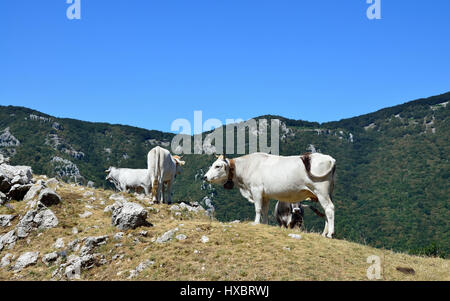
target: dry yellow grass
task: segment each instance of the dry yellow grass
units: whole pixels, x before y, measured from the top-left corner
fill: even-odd
[[[170,211],[168,205],[150,205],[140,201],[131,195],[125,195],[132,201],[154,209],[149,212],[149,221],[155,226],[126,231],[122,241],[115,241],[113,237],[119,230],[112,226],[110,214],[103,213],[104,207],[113,203],[109,198],[113,191],[89,189],[85,187],[62,184],[57,191],[63,199],[62,204],[52,207],[60,222],[56,228],[40,232],[34,232],[26,239],[18,241],[14,248],[0,252],[0,258],[9,252],[17,256],[27,251],[40,251],[40,257],[37,264],[15,273],[7,269],[0,269],[0,280],[50,280],[53,272],[58,266],[47,267],[41,261],[42,255],[55,251],[52,247],[57,238],[64,238],[66,244],[75,239],[91,236],[109,235],[108,243],[97,248],[95,252],[105,255],[109,263],[83,272],[81,276],[82,280],[128,280],[129,271],[134,269],[142,262],[149,259],[156,263],[142,272],[134,280],[266,280],[272,281],[319,280],[367,280],[366,272],[369,265],[366,261],[369,255],[381,256],[383,269],[383,280],[450,280],[449,260],[412,256],[374,248],[346,241],[326,239],[315,233],[304,233],[264,225],[254,226],[248,223],[226,224],[211,220],[203,214],[194,215],[185,211],[180,217]],[[156,244],[153,239],[176,227],[180,228],[177,234],[185,234],[187,239],[182,241],[173,240],[164,244]],[[12,202],[16,213],[23,215],[26,211],[24,202]],[[406,275],[396,270],[397,266],[415,269],[415,275]],[[82,195],[87,191],[93,192],[96,199],[91,201]],[[8,232],[17,224],[17,217],[12,226],[7,228],[0,228],[0,234]],[[80,218],[79,214],[84,213],[85,209],[94,214],[88,218]],[[290,233],[302,234],[302,239],[298,240],[288,237]],[[11,214],[10,209],[1,206],[0,214]],[[115,254],[124,255],[123,259],[111,260]],[[143,230],[149,231],[147,237],[143,237],[138,233]],[[209,242],[205,244],[200,240],[204,235],[209,238]],[[73,226],[79,230],[79,234],[72,234]],[[94,208],[86,209],[86,204]],[[116,247],[117,242],[123,245]]]

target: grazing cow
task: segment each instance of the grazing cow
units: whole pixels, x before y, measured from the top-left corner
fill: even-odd
[[[134,189],[143,188],[146,195],[148,195],[150,191],[151,184],[148,169],[135,169],[121,168],[111,167],[105,171],[108,175],[107,174],[106,180],[112,182],[118,190],[124,192],[128,192],[128,189]]]
[[[165,197],[164,184],[167,184],[168,203],[171,203],[172,186],[176,175],[180,174],[182,170],[182,166],[185,165],[185,161],[181,161],[181,156],[172,156],[169,151],[158,146],[148,152],[148,170],[151,178],[153,201],[156,202],[165,202]]]
[[[336,167],[336,160],[330,156],[318,153],[309,153],[299,156],[284,157],[262,153],[255,153],[234,159],[228,159],[220,155],[205,175],[204,180],[213,183],[224,184],[224,188],[231,189],[237,185],[242,195],[255,205],[256,214],[254,224],[260,224],[262,214],[264,224],[268,222],[269,199],[272,199],[290,203],[300,202],[308,198],[318,201],[325,210],[326,218],[324,230],[322,235],[331,238],[334,233],[334,206],[332,202],[332,194],[334,187],[334,179]]]
[[[279,225],[283,227],[292,229],[296,227],[301,228],[303,224],[304,220],[304,208],[309,208],[319,216],[321,217],[325,217],[325,215],[321,213],[315,208],[308,205],[301,204],[301,202],[295,203],[277,202],[274,212],[275,217]]]

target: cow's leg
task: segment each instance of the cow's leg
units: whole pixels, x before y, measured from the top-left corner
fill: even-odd
[[[322,235],[323,237],[327,237],[326,236],[328,232],[328,222],[329,221],[325,220],[325,224],[324,229]]]
[[[325,196],[321,194],[317,194],[318,198],[321,205],[325,211],[327,222],[325,225],[323,236],[325,234],[328,238],[332,238],[332,236],[334,233],[334,222],[335,208],[333,204],[329,195]]]
[[[270,203],[268,199],[263,199],[262,208],[262,214],[263,222],[264,224],[268,224],[268,217],[269,205]]]

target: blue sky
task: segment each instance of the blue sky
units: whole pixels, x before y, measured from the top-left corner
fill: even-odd
[[[65,0],[0,0],[0,104],[27,106],[55,116],[133,125],[145,128],[169,131],[172,121],[178,118],[193,119],[193,110],[202,110],[204,119],[248,118],[271,113],[291,118],[323,122],[359,115],[418,98],[430,96],[450,91],[450,0],[381,0],[382,20],[368,20],[366,0],[124,0],[81,0],[81,20],[67,20]]]

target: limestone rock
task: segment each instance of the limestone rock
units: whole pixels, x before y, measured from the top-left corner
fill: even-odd
[[[31,184],[22,185],[20,184],[16,184],[12,186],[10,190],[7,194],[7,198],[18,201],[20,201],[24,200],[25,195],[26,195],[33,185]]]
[[[172,230],[170,230],[165,233],[160,237],[157,238],[156,243],[165,243],[171,240],[172,240],[173,237],[175,233],[179,231],[179,230],[180,229],[176,228]]]
[[[0,268],[2,268],[6,267],[10,265],[11,261],[13,258],[13,254],[7,253],[9,254],[7,254],[1,259],[0,264]]]
[[[29,266],[36,264],[38,259],[39,253],[40,252],[27,252],[23,254],[17,259],[17,260],[13,268],[14,271],[19,271]]]
[[[50,206],[59,204],[61,202],[61,198],[60,197],[56,192],[49,188],[42,190],[39,195],[38,200],[39,202],[48,207]]]
[[[44,187],[41,183],[37,183],[31,186],[31,187],[26,194],[23,199],[25,201],[29,201],[33,200]]]
[[[57,226],[59,222],[57,218],[51,210],[44,207],[40,207],[37,209],[33,209],[28,211],[24,217],[20,220],[16,228],[16,233],[19,238],[23,238],[27,237],[30,232],[37,229],[49,229]]]
[[[12,248],[15,244],[18,238],[15,233],[15,230],[12,230],[2,236],[0,236],[0,251],[5,247]]]
[[[53,252],[48,254],[47,254],[43,256],[42,261],[46,266],[49,266],[57,260],[59,256],[57,252]]]
[[[11,226],[11,221],[17,216],[15,215],[0,215],[0,226],[2,227],[6,227]]]
[[[150,226],[151,224],[146,221],[147,215],[147,211],[140,205],[135,203],[127,202],[122,203],[120,202],[116,202],[113,212],[112,217],[112,224],[121,230],[125,230],[134,229],[141,226]]]
[[[53,190],[54,192],[58,188],[59,182],[57,179],[53,178],[50,179],[45,182],[46,187],[48,187],[48,188]]]
[[[302,236],[298,234],[289,234],[288,236],[294,239],[301,240],[302,238]]]
[[[53,247],[56,249],[61,249],[65,247],[64,239],[62,238],[58,238],[56,242],[54,243]]]

